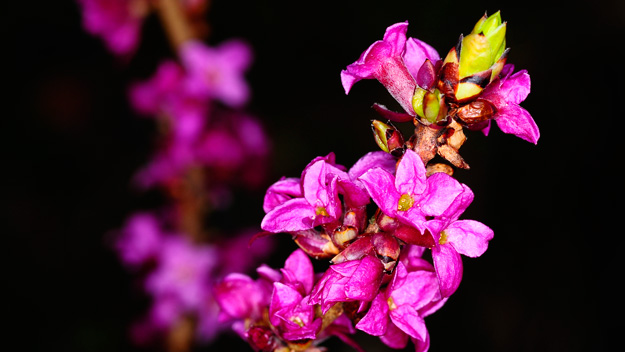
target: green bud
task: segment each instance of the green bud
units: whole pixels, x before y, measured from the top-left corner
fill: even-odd
[[[500,59],[504,52],[506,43],[505,38],[507,24],[501,22],[500,11],[488,17],[485,15],[477,22],[471,33],[462,39],[459,63],[459,79],[487,70]]]
[[[445,118],[446,110],[443,94],[437,89],[435,89],[431,92],[418,87],[415,91],[412,101],[414,112],[420,117],[422,121],[431,124],[438,122]]]
[[[376,143],[384,152],[390,153],[394,155],[403,153],[404,143],[403,137],[399,131],[391,124],[387,124],[377,120],[373,120],[371,125]]]

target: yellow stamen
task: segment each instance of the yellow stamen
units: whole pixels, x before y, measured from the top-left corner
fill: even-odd
[[[322,206],[318,206],[316,209],[316,215],[319,216],[319,215],[324,216],[329,216],[326,209]]]
[[[410,209],[413,205],[414,204],[414,200],[411,196],[407,194],[403,194],[400,198],[398,202],[398,206],[397,210],[400,211],[406,211]]]
[[[447,235],[445,231],[442,231],[441,234],[439,241],[438,241],[440,245],[443,245],[447,243],[448,239],[447,240]]]

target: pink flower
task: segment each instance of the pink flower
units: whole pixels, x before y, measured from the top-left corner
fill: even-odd
[[[441,291],[442,297],[448,297],[453,294],[460,284],[463,273],[463,267],[460,254],[472,257],[480,257],[488,247],[488,242],[493,238],[494,234],[490,228],[479,222],[472,220],[457,220],[473,199],[473,192],[463,184],[464,190],[453,202],[444,213],[437,216],[432,220],[427,221],[426,226],[432,234],[435,244],[432,250],[432,256]]]
[[[157,268],[147,276],[145,284],[146,291],[154,296],[169,295],[179,300],[186,309],[195,309],[202,304],[209,293],[208,289],[211,272],[216,264],[217,251],[213,247],[193,245],[181,236],[171,236],[163,240],[163,247],[158,257]]]
[[[407,150],[400,161],[395,175],[379,168],[375,168],[368,171],[359,178],[365,186],[375,203],[379,206],[383,213],[417,229],[422,233],[425,231],[426,216],[435,216],[443,213],[464,189],[455,179],[444,173],[436,173],[426,178],[426,169],[420,157],[413,150]]]
[[[536,144],[540,136],[539,130],[535,122],[527,110],[518,105],[525,100],[530,91],[530,78],[526,70],[522,70],[512,74],[513,69],[513,65],[507,65],[506,70],[510,73],[506,74],[502,73],[499,79],[489,84],[479,97],[489,102],[495,106],[496,110],[492,118],[503,132],[515,135],[529,142]],[[486,128],[484,133],[488,134],[488,128]]]
[[[118,55],[130,55],[135,51],[138,45],[142,23],[147,10],[148,3],[143,0],[77,0],[82,10],[83,28],[92,35],[99,36],[104,40],[109,50]]]
[[[409,336],[415,342],[416,350],[420,352],[427,351],[429,344],[429,335],[423,318],[440,308],[445,301],[438,300],[438,283],[434,273],[427,270],[421,270],[408,272],[401,261],[396,267],[395,275],[386,290],[380,293],[374,298],[366,315],[357,323],[356,328],[375,336],[380,336],[384,343],[393,348],[405,348]]]
[[[163,236],[161,228],[156,216],[148,212],[135,213],[127,219],[125,224],[114,244],[115,248],[119,255],[123,263],[131,267],[137,267],[145,263],[154,258],[161,251],[161,243]]]
[[[426,59],[433,61],[439,60],[439,55],[431,46],[419,40],[412,38],[406,39],[406,33],[408,25],[407,21],[389,26],[386,30],[383,39],[375,42],[363,53],[357,61],[349,65],[341,73],[342,84],[347,94],[355,83],[362,79],[378,79],[407,113],[411,116],[416,116],[412,105],[412,99],[416,86],[415,78],[419,69]],[[407,118],[398,117],[394,118],[407,122]],[[380,105],[378,108],[384,109]]]
[[[248,101],[250,95],[248,86],[242,73],[250,66],[252,54],[248,45],[239,40],[230,40],[215,48],[208,47],[202,42],[191,40],[182,45],[179,53],[184,66],[187,70],[188,76],[185,83],[190,92],[200,97],[216,99],[229,106],[236,107],[243,105]]]
[[[337,222],[341,214],[342,210],[337,188],[338,177],[330,171],[335,167],[321,159],[314,162],[305,169],[301,180],[303,192],[303,197],[292,198],[275,207],[264,216],[260,227],[266,231],[275,233],[284,232],[293,232],[311,229],[318,225]]]
[[[380,260],[371,255],[366,255],[362,259],[347,261],[339,264],[331,265],[315,285],[310,295],[310,304],[320,304],[324,313],[332,307],[336,302],[359,301],[371,301],[378,293],[382,280],[384,267]]]

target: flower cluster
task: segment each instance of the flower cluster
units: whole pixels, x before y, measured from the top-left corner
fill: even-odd
[[[540,133],[529,113],[519,105],[530,92],[529,77],[525,71],[513,73],[513,66],[505,63],[509,50],[505,46],[506,25],[498,13],[481,18],[469,35],[463,37],[444,59],[429,45],[417,39],[406,37],[408,22],[398,23],[388,28],[383,39],[372,44],[358,59],[340,73],[346,93],[361,79],[378,79],[405,111],[397,113],[377,103],[373,109],[393,122],[414,122],[414,134],[406,139],[391,123],[374,120],[372,126],[375,141],[382,150],[367,153],[349,168],[337,163],[334,153],[318,157],[307,164],[299,177],[283,177],[268,188],[263,205],[266,214],[261,223],[263,231],[254,238],[280,233],[289,234],[300,248],[293,253],[279,272],[263,265],[257,271],[260,279],[231,274],[216,286],[216,295],[225,320],[234,321],[233,328],[257,351],[318,351],[320,341],[333,335],[362,350],[348,335],[357,330],[376,336],[390,348],[404,348],[410,339],[418,351],[427,351],[431,342],[424,318],[440,309],[459,287],[463,274],[462,256],[474,258],[484,254],[494,232],[481,222],[460,218],[475,197],[470,188],[453,177],[453,167],[469,168],[457,151],[466,140],[464,130],[488,132],[493,119],[502,131],[536,144]],[[309,257],[330,260],[330,265],[324,273],[313,275]]]
[[[260,121],[244,109],[251,95],[245,75],[252,62],[252,50],[245,41],[238,39],[227,40],[216,46],[205,44],[199,34],[206,25],[197,20],[208,5],[206,0],[77,0],[83,12],[83,25],[89,33],[103,38],[108,48],[114,55],[129,58],[138,48],[143,19],[153,11],[159,16],[177,57],[162,60],[151,77],[132,83],[128,90],[128,98],[137,115],[154,119],[158,125],[155,151],[150,161],[135,174],[133,185],[144,191],[149,189],[163,192],[164,204],[159,204],[156,210],[142,210],[130,215],[122,229],[115,232],[114,247],[122,263],[137,276],[141,290],[150,298],[151,306],[146,316],[130,331],[135,343],[144,344],[170,342],[169,350],[187,350],[196,341],[211,342],[225,325],[218,322],[219,311],[212,286],[230,272],[248,272],[271,252],[271,241],[255,247],[248,255],[242,257],[237,254],[245,250],[252,234],[259,231],[244,223],[220,225],[209,224],[213,210],[228,211],[235,188],[253,192],[263,183],[270,150],[270,143]]]

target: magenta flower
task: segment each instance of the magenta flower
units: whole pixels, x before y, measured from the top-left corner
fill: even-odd
[[[271,291],[266,288],[268,287],[263,280],[265,279],[254,280],[246,275],[238,273],[231,273],[214,286],[214,296],[216,301],[221,309],[222,314],[221,321],[250,319],[256,320],[261,318],[263,310],[270,302]]]
[[[375,168],[368,171],[359,178],[365,186],[375,203],[379,206],[383,213],[417,229],[422,233],[425,231],[426,216],[434,216],[441,215],[451,204],[458,195],[463,191],[463,187],[454,179],[445,173],[436,173],[426,178],[426,169],[420,157],[413,150],[407,150],[400,161],[395,175],[379,168]]]
[[[408,25],[407,21],[387,27],[383,40],[376,41],[363,53],[357,61],[349,65],[341,73],[341,80],[346,93],[348,93],[353,85],[361,79],[377,79],[389,92],[409,116],[416,116],[412,105],[412,99],[416,86],[415,78],[421,66],[426,60],[435,61],[440,59],[438,53],[429,45],[419,40],[412,38],[406,39],[406,33]],[[405,121],[409,119],[389,112],[387,117],[397,120]],[[385,111],[384,107],[378,105],[377,108]]]
[[[454,201],[443,214],[437,216],[432,220],[427,221],[426,226],[432,234],[435,244],[432,250],[432,256],[439,282],[442,297],[448,297],[453,294],[460,284],[463,273],[461,254],[470,257],[479,257],[486,251],[489,241],[493,238],[494,234],[490,228],[479,222],[472,220],[457,220],[473,199],[473,192],[463,184],[464,190]]]
[[[315,318],[314,310],[314,306],[308,304],[308,297],[304,297],[299,291],[290,286],[277,282],[275,282],[271,302],[269,309],[269,319],[273,326],[277,328],[284,339],[288,340],[315,339],[322,323],[321,318]]]
[[[396,267],[395,275],[386,290],[380,293],[374,298],[366,315],[357,323],[356,328],[374,336],[380,336],[383,342],[393,348],[405,348],[409,337],[412,338],[419,352],[426,351],[429,346],[429,335],[423,318],[432,313],[442,306],[442,302],[437,299],[439,291],[436,276],[432,271],[422,270],[408,272],[401,261]]]
[[[347,261],[339,264],[331,265],[315,285],[310,295],[310,304],[320,304],[324,313],[332,307],[336,302],[359,301],[370,301],[375,297],[379,290],[382,280],[384,267],[380,260],[371,255],[366,255],[362,259]]]
[[[191,94],[184,84],[186,75],[182,67],[173,61],[165,61],[159,65],[155,74],[145,81],[133,83],[130,87],[128,94],[132,106],[139,113],[146,116],[167,119],[167,127],[175,141],[188,144],[198,139],[205,125],[208,114],[208,101],[204,99],[199,99]]]
[[[83,26],[88,33],[102,38],[109,50],[118,55],[130,55],[136,50],[140,37],[140,33],[143,20],[147,12],[148,3],[144,0],[78,0],[78,4],[81,5]]]
[[[489,102],[495,106],[496,110],[492,118],[503,132],[514,135],[532,143],[536,144],[540,136],[539,130],[535,122],[527,110],[518,105],[525,100],[530,91],[530,78],[526,70],[522,70],[512,74],[513,69],[513,65],[506,65],[507,74],[502,73],[499,79],[489,84],[479,97]],[[488,127],[484,132],[488,134]]]
[[[292,198],[273,208],[270,212],[266,214],[261,223],[261,228],[266,231],[275,233],[284,232],[293,232],[311,229],[318,225],[337,222],[342,212],[341,204],[338,195],[337,176],[329,172],[334,167],[321,158],[307,167],[304,172],[301,180],[303,197]]]
[[[202,304],[209,292],[208,288],[211,272],[216,264],[216,251],[214,247],[193,245],[181,236],[171,236],[163,240],[163,246],[158,258],[157,268],[146,278],[145,287],[147,292],[156,297],[163,295],[170,295],[179,300],[186,309],[195,309]]]
[[[137,267],[147,262],[151,259],[154,259],[161,249],[161,243],[163,236],[160,225],[155,215],[147,212],[140,212],[132,215],[126,222],[114,244],[115,248],[123,263],[131,267]]]
[[[242,73],[250,66],[252,54],[248,45],[240,40],[230,40],[215,48],[208,47],[202,42],[191,40],[182,45],[179,51],[182,62],[188,73],[186,84],[190,92],[200,97],[221,100],[224,104],[234,107],[239,107],[247,102],[250,94],[249,89]]]

